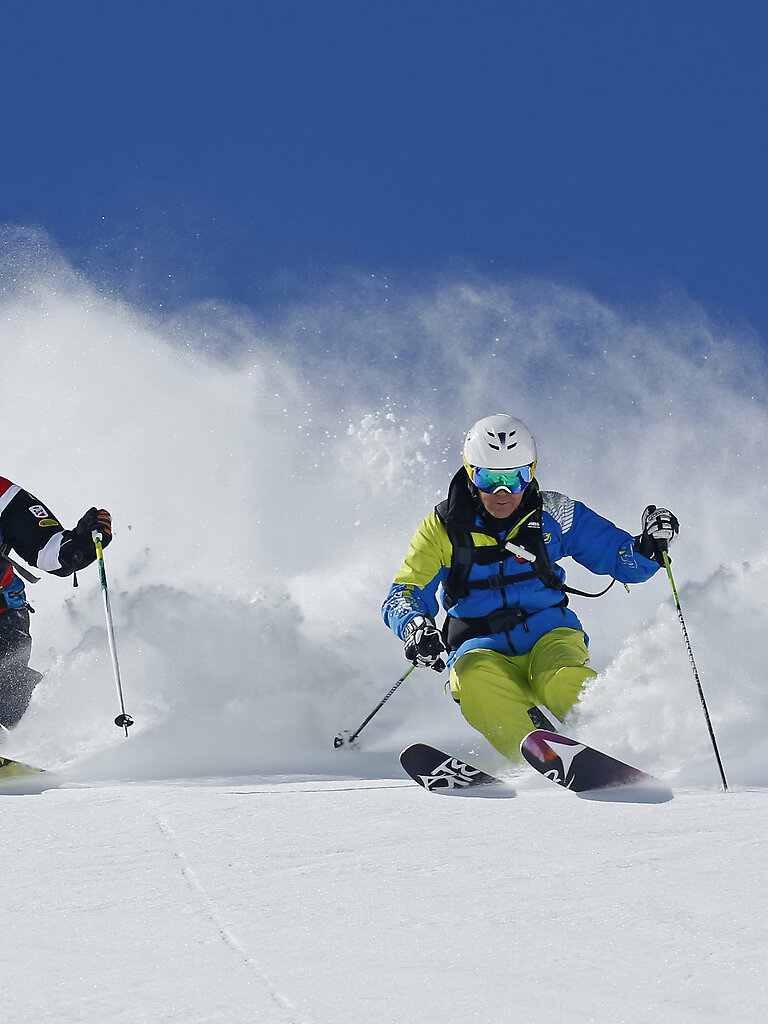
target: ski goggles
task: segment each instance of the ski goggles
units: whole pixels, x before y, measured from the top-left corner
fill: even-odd
[[[471,480],[479,490],[489,494],[504,488],[514,494],[522,492],[531,482],[533,478],[533,466],[529,465],[512,469],[492,469],[477,467],[471,467]]]

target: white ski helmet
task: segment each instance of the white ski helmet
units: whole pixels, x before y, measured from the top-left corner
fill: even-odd
[[[463,449],[463,460],[471,480],[473,468],[482,468],[503,470],[529,466],[534,470],[537,459],[537,450],[535,440],[523,422],[509,415],[498,413],[479,420],[472,426],[466,436]]]

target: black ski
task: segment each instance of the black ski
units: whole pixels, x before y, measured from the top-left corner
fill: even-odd
[[[607,799],[620,799],[659,802],[672,798],[672,791],[655,777],[596,749],[555,732],[537,729],[526,736],[521,744],[521,752],[526,761],[541,774],[564,788],[583,795],[602,796]]]
[[[406,773],[425,789],[432,791],[458,793],[488,787],[497,787],[508,796],[515,795],[513,789],[502,779],[489,774],[459,758],[426,744],[418,743],[405,748],[400,756],[400,762]]]

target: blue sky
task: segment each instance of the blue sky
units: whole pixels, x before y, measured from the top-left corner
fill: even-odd
[[[455,269],[502,275],[540,273],[579,283],[632,303],[679,285],[713,312],[750,322],[768,338],[766,148],[768,4],[702,0],[272,0],[104,3],[6,0],[3,9],[1,222],[45,229],[78,266],[145,305],[171,307],[208,296],[257,305],[274,301],[300,281],[319,281],[338,268],[411,280]]]

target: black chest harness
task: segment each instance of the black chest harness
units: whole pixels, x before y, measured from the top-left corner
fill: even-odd
[[[453,523],[448,513],[449,503],[446,499],[436,507],[435,511],[446,529],[452,546],[451,566],[443,586],[443,601],[446,611],[473,591],[488,590],[500,591],[502,606],[483,616],[461,618],[447,614],[443,627],[443,638],[449,650],[455,650],[468,639],[500,633],[508,633],[521,623],[527,631],[526,619],[534,612],[507,605],[506,587],[538,578],[544,586],[562,594],[562,599],[553,606],[562,608],[564,617],[569,594],[590,597],[603,596],[616,580],[598,594],[590,594],[567,586],[555,571],[543,537],[541,499],[517,527],[513,539],[497,538],[493,544],[475,546],[472,532],[484,532],[481,526],[471,530]],[[499,572],[474,580],[470,578],[472,566],[488,566],[498,564]],[[513,558],[515,567],[528,562],[528,570],[510,572]]]

